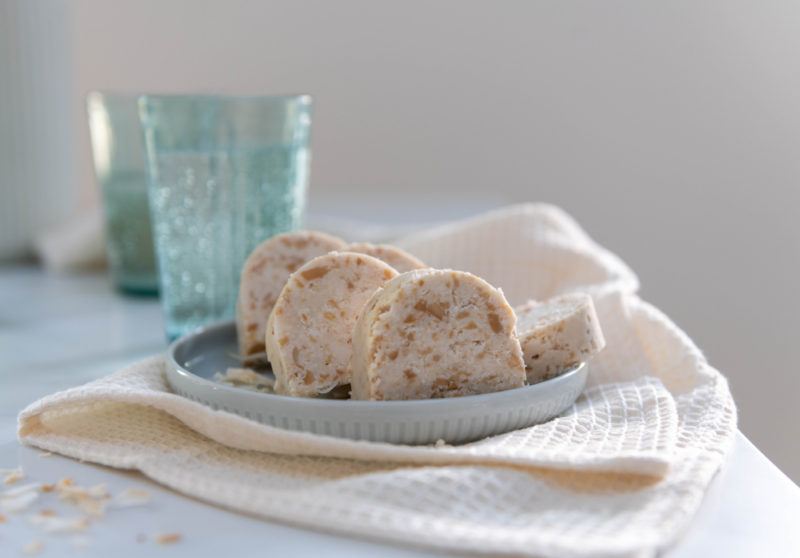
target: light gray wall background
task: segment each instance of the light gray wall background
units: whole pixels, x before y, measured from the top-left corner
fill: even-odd
[[[76,0],[73,5],[75,75],[75,137],[81,157],[82,200],[89,204],[94,196],[82,99],[89,89],[258,93],[310,92],[316,99],[311,199],[314,208],[343,207],[346,202],[387,215],[400,203],[423,204],[428,218],[444,205],[478,207],[528,199],[558,203],[578,218],[595,238],[622,256],[641,276],[644,296],[672,316],[730,379],[740,409],[740,427],[786,472],[800,480],[798,340],[800,304],[796,287],[800,241],[800,4],[790,0],[752,1],[420,2],[357,2],[142,0],[126,3]]]

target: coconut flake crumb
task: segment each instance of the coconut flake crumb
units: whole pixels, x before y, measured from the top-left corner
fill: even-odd
[[[53,457],[54,454],[52,452],[44,451],[45,452],[41,452],[37,455],[41,458],[48,458]]]
[[[83,512],[92,517],[102,517],[105,513],[107,502],[103,500],[97,500],[90,498],[80,498],[73,503]]]
[[[26,509],[38,499],[40,486],[38,483],[31,483],[18,486],[0,493],[0,508],[8,512],[14,513],[22,511]]]
[[[224,374],[219,372],[214,374],[213,379],[217,382],[241,388],[270,393],[274,393],[274,388],[275,378],[259,373],[252,369],[248,368],[234,368],[232,367],[227,369]]]
[[[20,467],[13,469],[0,469],[0,474],[4,475],[3,476],[3,484],[8,485],[13,484],[25,478],[25,475]]]
[[[65,518],[52,516],[43,515],[40,513],[29,516],[29,522],[33,525],[40,528],[46,533],[50,534],[59,533],[76,533],[84,531],[89,527],[89,517],[81,516]]]
[[[151,495],[147,491],[137,488],[128,488],[117,495],[113,500],[113,506],[119,508],[139,506],[145,505],[151,501]]]
[[[110,496],[106,484],[99,484],[89,487],[87,490],[87,494],[93,498],[109,498]]]
[[[85,488],[74,484],[73,479],[66,478],[61,480],[56,484],[55,489],[58,494],[59,499],[76,506],[84,513],[93,517],[99,517],[104,515],[106,507],[110,498],[110,495],[105,484],[100,484]]]
[[[68,476],[52,484],[32,483],[22,484],[0,491],[0,508],[8,512],[19,512],[28,508],[44,493],[54,493],[61,501],[74,506],[81,512],[77,515],[63,516],[51,507],[45,507],[27,516],[28,522],[35,527],[43,534],[72,534],[70,541],[73,549],[80,550],[88,548],[92,539],[84,533],[97,518],[103,516],[108,505],[117,508],[122,508],[145,505],[151,501],[151,495],[148,491],[134,487],[127,488],[112,497],[106,485],[101,484],[85,487],[79,486]],[[152,538],[158,545],[171,545],[181,542],[184,536],[179,533],[163,533]],[[38,540],[34,540],[21,549],[25,555],[36,555],[44,549],[44,543]],[[136,535],[136,542],[142,543],[149,539],[143,532]],[[6,523],[9,519],[0,513],[0,523]],[[0,473],[7,475],[21,470],[7,470]]]
[[[0,498],[12,498],[24,493],[37,492],[40,490],[42,484],[35,482],[25,484],[16,486],[5,490],[0,493]]]
[[[434,446],[437,448],[449,447],[449,446],[445,441],[445,440],[440,438],[435,442]]]
[[[23,553],[27,555],[35,555],[41,552],[44,548],[44,544],[41,541],[35,540],[25,545],[22,549]]]
[[[168,545],[177,543],[182,540],[182,535],[178,533],[170,533],[158,535],[155,539],[158,544],[164,545]]]

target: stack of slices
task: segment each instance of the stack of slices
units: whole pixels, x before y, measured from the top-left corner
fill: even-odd
[[[589,359],[606,345],[590,295],[572,292],[543,302],[531,301],[513,310],[500,290],[467,271],[432,269],[404,250],[388,245],[352,244],[321,232],[303,231],[274,236],[256,248],[243,267],[237,311],[237,331],[240,354],[245,365],[256,365],[266,357],[274,373],[276,394],[311,398],[337,390],[348,392],[353,399],[376,400],[422,399],[461,396],[506,390],[549,379]]]

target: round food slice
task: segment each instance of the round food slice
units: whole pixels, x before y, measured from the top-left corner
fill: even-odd
[[[278,297],[290,274],[310,259],[329,252],[342,249],[346,244],[343,240],[324,233],[313,231],[299,231],[274,236],[262,243],[250,254],[242,269],[236,316],[237,333],[240,354],[245,362],[259,359],[247,358],[265,351],[264,341],[267,320]]]
[[[514,332],[516,318],[502,293],[477,276],[462,271],[424,269],[405,273],[388,282],[365,306],[353,333],[353,350],[351,396],[355,399],[386,400],[422,399],[460,396],[499,391],[524,386],[525,372],[520,346]]]
[[[396,271],[384,262],[367,255],[348,252],[332,252],[309,261],[292,274],[281,292],[269,318],[266,335],[266,352],[276,378],[275,391],[284,395],[311,397],[328,392],[338,386],[351,383],[350,366],[353,328],[362,307],[377,289],[397,275]]]
[[[348,245],[347,250],[353,252],[366,254],[379,259],[392,267],[400,273],[402,273],[416,269],[428,268],[425,264],[415,257],[407,252],[397,247],[386,244],[356,243]]]
[[[556,297],[543,302],[531,301],[516,309],[517,319],[516,327],[525,360],[528,382],[535,383],[557,376],[572,367],[587,360],[605,347],[605,341],[592,299],[587,293],[573,293]]]

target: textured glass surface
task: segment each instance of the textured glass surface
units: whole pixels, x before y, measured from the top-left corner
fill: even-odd
[[[107,252],[112,279],[117,288],[124,292],[138,294],[156,294],[158,286],[147,194],[147,185],[142,132],[138,116],[137,97],[130,95],[118,95],[93,92],[88,95],[87,103],[95,173],[102,192],[105,220]]]
[[[241,268],[252,249],[267,237],[301,227],[304,212],[309,160],[308,131],[310,120],[310,99],[306,97],[276,97],[242,98],[148,96],[140,100],[141,116],[145,131],[150,189],[150,202],[157,253],[162,300],[168,337],[172,339],[208,323],[233,317]]]

